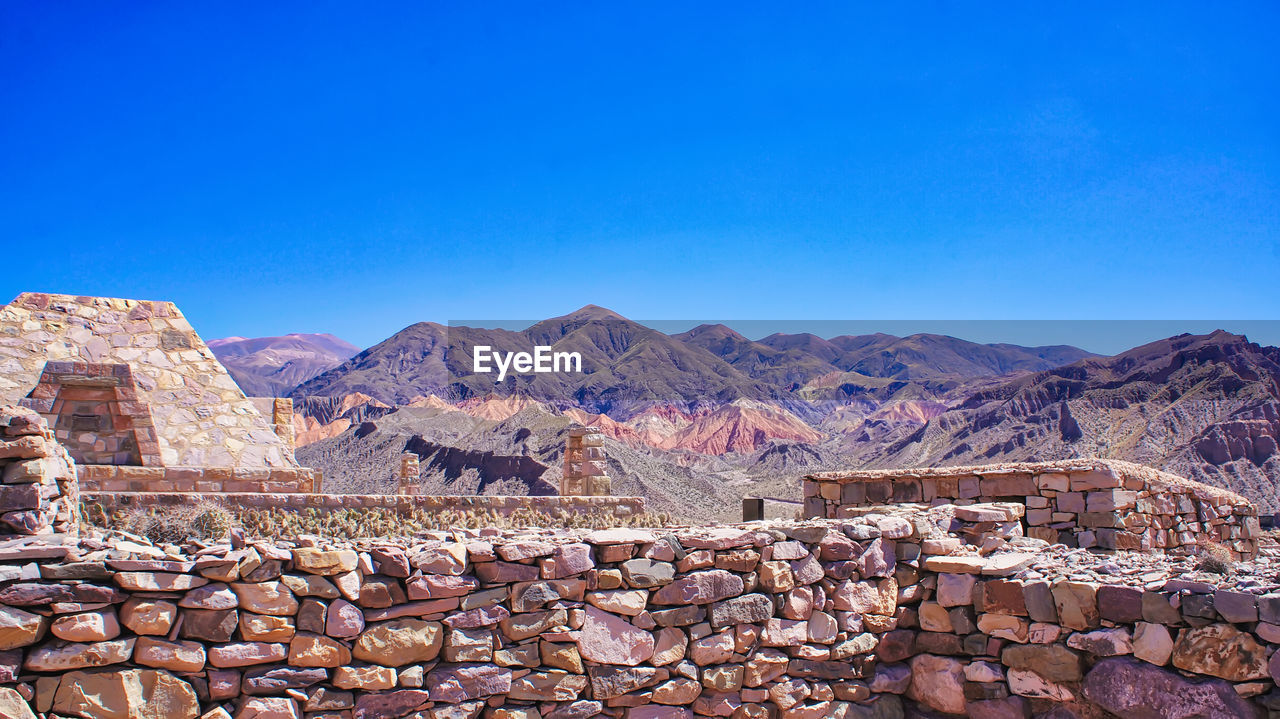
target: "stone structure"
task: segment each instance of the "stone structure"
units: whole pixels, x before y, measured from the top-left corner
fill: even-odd
[[[1237,558],[1254,557],[1261,531],[1256,508],[1241,495],[1132,463],[1112,460],[1086,459],[1051,462],[919,469],[825,472],[804,478],[805,516],[834,518],[848,516],[869,507],[891,503],[958,504],[1007,501],[1026,505],[1025,534],[1052,542],[1088,548],[1191,551],[1208,543],[1221,544]]]
[[[603,444],[604,436],[596,426],[586,427],[575,426],[570,428],[566,441],[560,490],[562,496],[608,496],[611,491],[611,484],[608,475]]]
[[[1009,717],[1056,716],[1266,717],[1266,708],[1280,706],[1280,586],[1273,577],[1210,582],[1163,556],[1145,557],[1136,572],[1118,571],[1115,557],[1097,571],[1071,566],[1042,541],[1023,537],[1001,544],[996,527],[1018,517],[1009,505],[898,507],[847,518],[706,528],[439,532],[411,540],[264,542],[213,545],[187,555],[129,540],[93,538],[0,547],[0,716],[102,717],[367,719],[375,717],[530,719],[605,716],[641,719],[680,717],[896,719],[911,707],[925,707],[928,716]]]
[[[74,534],[78,529],[79,497],[74,462],[65,449],[59,444],[43,419],[33,411],[10,405],[0,407],[0,531],[0,535]]]
[[[78,464],[87,491],[312,491],[319,482],[318,472],[298,466],[292,452],[291,408],[276,403],[267,417],[245,396],[173,303],[32,293],[23,293],[0,311],[0,403],[19,403],[41,413]]]
[[[270,417],[272,429],[291,452],[296,448],[296,434],[293,402],[291,398],[269,397],[251,397],[250,400],[264,417]]]
[[[404,452],[401,456],[401,463],[397,478],[398,495],[418,495],[420,491],[420,466],[418,454],[411,452]]]

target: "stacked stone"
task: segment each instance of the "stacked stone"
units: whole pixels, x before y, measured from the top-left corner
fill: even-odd
[[[59,444],[43,419],[34,411],[10,405],[0,406],[0,531],[0,535],[35,535],[53,533],[75,533],[78,523],[79,498],[74,463],[64,448]]]
[[[1280,704],[1274,681],[1280,673],[1280,594],[1254,593],[1175,579],[1139,586],[1106,586],[1065,577],[1022,578],[1042,541],[1014,536],[1005,541],[1015,550],[986,553],[946,529],[957,508],[944,507],[926,512],[905,508],[840,520],[663,530],[436,532],[408,542],[376,540],[321,545],[319,540],[156,547],[117,537],[0,548],[0,716],[122,717],[371,719],[375,717],[533,719],[609,716],[639,719],[679,717],[899,719],[918,705],[948,716],[1026,717],[1060,707],[1058,716],[1259,716],[1262,707]],[[1259,593],[1280,585],[1253,582]]]
[[[1256,508],[1240,495],[1126,462],[1105,459],[915,470],[885,470],[845,473],[823,473],[804,478],[805,516],[833,518],[852,515],[856,508],[903,502],[932,504],[1010,501],[1025,504],[1026,535],[1069,546],[1113,550],[1195,551],[1209,542],[1221,545],[1237,559],[1255,557],[1260,530]]]

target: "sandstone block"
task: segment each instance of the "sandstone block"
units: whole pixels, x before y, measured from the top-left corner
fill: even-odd
[[[578,649],[584,659],[604,664],[634,666],[649,659],[654,653],[654,640],[653,635],[632,625],[620,617],[600,610],[595,607],[587,606],[583,627],[578,639]]]
[[[57,690],[52,702],[52,710],[61,714],[102,719],[194,719],[201,714],[196,694],[191,685],[163,671],[130,668],[114,670],[75,671],[64,674],[59,680]]]
[[[514,700],[533,701],[570,702],[576,701],[589,682],[587,676],[568,673],[563,671],[536,671],[513,679],[507,697]]]
[[[440,666],[429,672],[426,682],[431,692],[431,697],[437,701],[456,703],[496,695],[505,694],[510,691],[512,675],[511,670],[490,665],[467,665]]]
[[[352,571],[357,567],[358,557],[354,551],[348,550],[336,550],[326,551],[315,548],[297,548],[292,551],[294,568],[305,573],[319,575],[336,575]]]
[[[963,663],[956,659],[925,654],[911,658],[910,665],[911,678],[906,693],[909,698],[939,711],[954,714],[964,714],[965,708]]]
[[[343,643],[323,635],[299,633],[289,642],[288,663],[293,666],[304,667],[333,668],[350,663],[352,656],[350,649]]]
[[[377,666],[344,666],[336,669],[333,678],[333,685],[339,689],[348,690],[357,689],[365,691],[374,691],[392,689],[397,685],[397,673],[394,668]]]
[[[284,661],[287,656],[287,646],[279,643],[251,642],[234,642],[208,648],[207,659],[210,665],[220,668],[232,668]]]
[[[24,666],[28,671],[49,672],[65,672],[69,670],[99,667],[125,662],[131,658],[136,640],[132,638],[82,644],[58,640],[39,646],[29,652]]]
[[[5,606],[0,606],[0,650],[9,650],[27,646],[35,643],[42,638],[48,625],[48,621],[45,617],[13,607]]]
[[[398,619],[372,625],[359,635],[352,652],[354,657],[362,661],[385,666],[396,667],[433,660],[439,655],[443,641],[442,624],[416,619]]]
[[[139,637],[135,646],[133,661],[144,666],[178,672],[198,672],[203,670],[206,662],[206,653],[203,643],[187,641],[170,641],[148,637]]]
[[[253,613],[278,616],[291,616],[296,614],[299,605],[297,599],[285,584],[279,581],[266,581],[257,583],[233,583],[231,587],[239,599],[239,608]]]
[[[1238,682],[1249,681],[1269,677],[1266,648],[1258,644],[1250,634],[1241,631],[1228,624],[1213,624],[1203,627],[1185,629],[1179,632],[1172,655],[1173,666],[1183,670]]]

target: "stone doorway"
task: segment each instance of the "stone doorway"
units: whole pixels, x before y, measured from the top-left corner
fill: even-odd
[[[53,429],[57,437],[78,464],[109,465],[160,466],[159,447],[148,405],[139,401],[137,386],[129,366],[125,364],[70,362],[47,362],[36,386],[22,404],[39,412]]]

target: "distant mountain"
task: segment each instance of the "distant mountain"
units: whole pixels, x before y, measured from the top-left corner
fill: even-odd
[[[667,335],[592,304],[570,314],[542,321],[520,332],[422,323],[409,327],[293,390],[291,397],[366,395],[395,406],[429,394],[454,402],[493,394],[528,396],[562,409],[575,408],[624,420],[652,406],[668,405],[690,412],[721,407],[740,399],[776,404],[808,421],[821,412],[810,405],[815,398],[843,402],[861,391],[843,381],[822,381],[845,373],[927,387],[931,400],[972,380],[1045,369],[1092,355],[1076,348],[1023,348],[1012,345],[983,345],[938,335],[839,337],[829,341],[809,334],[771,336],[755,342],[723,325],[703,325],[681,334]],[[509,351],[527,351],[541,344],[556,352],[579,352],[583,373],[509,375],[498,384],[495,374],[472,373],[472,349],[479,344]]]
[[[285,336],[256,338],[231,337],[207,341],[208,346],[248,396],[285,396],[297,385],[341,364],[359,352],[359,348],[330,334],[290,334]]]
[[[1270,512],[1280,507],[1280,351],[1225,332],[1172,337],[1105,358],[1068,346],[985,345],[940,335],[858,335],[826,339],[808,334],[777,334],[754,341],[723,325],[703,325],[669,336],[598,307],[537,323],[522,332],[418,324],[296,388],[294,394],[304,428],[299,455],[319,464],[341,492],[361,485],[361,469],[383,452],[369,443],[387,440],[385,466],[392,469],[395,451],[416,451],[431,470],[430,491],[546,492],[559,475],[556,439],[570,423],[596,424],[609,439],[611,463],[623,491],[652,492],[657,506],[687,516],[731,516],[747,491],[795,499],[799,474],[820,469],[917,466],[1097,456],[1135,461],[1240,492]],[[539,344],[583,354],[583,375],[524,375],[501,383],[470,372],[470,350],[476,343],[521,350]],[[394,427],[393,436],[372,431]]]
[[[1268,511],[1276,511],[1280,492],[1280,349],[1252,344],[1244,337],[1220,331],[1207,335],[1182,335],[1144,345],[1112,357],[1086,359],[1053,369],[1019,377],[975,393],[951,409],[933,417],[903,437],[880,439],[880,447],[849,448],[870,466],[917,466],[1098,456],[1134,461],[1242,493]]]

